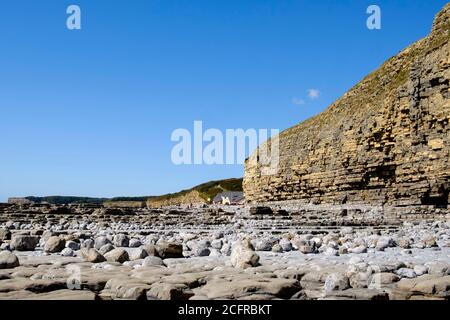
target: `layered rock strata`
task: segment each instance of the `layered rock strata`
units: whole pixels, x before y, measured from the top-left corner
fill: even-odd
[[[306,204],[366,204],[397,207],[447,208],[449,203],[450,183],[450,163],[449,159],[450,133],[449,127],[450,111],[450,3],[441,12],[436,16],[431,34],[390,59],[377,70],[368,76],[322,113],[281,133],[279,137],[280,154],[278,172],[273,175],[264,175],[262,166],[255,161],[257,152],[246,161],[244,188],[247,202],[265,202],[294,200]],[[273,142],[268,141],[269,149]]]

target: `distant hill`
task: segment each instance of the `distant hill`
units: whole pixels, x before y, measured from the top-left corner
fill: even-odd
[[[186,203],[209,203],[218,194],[225,191],[242,191],[243,178],[232,178],[223,180],[211,181],[180,192],[158,196],[126,197],[104,198],[81,197],[69,196],[55,196],[37,197],[31,196],[23,198],[11,198],[10,203],[19,203],[28,200],[37,203],[47,203],[56,205],[79,204],[93,204],[110,206],[137,207],[143,206],[146,202],[149,207],[181,204]]]
[[[150,197],[147,202],[148,207],[156,207],[192,203],[210,203],[216,195],[225,191],[242,191],[242,178],[233,178],[231,179],[212,181],[196,186],[190,189],[179,191],[181,192],[154,197]]]
[[[141,202],[145,201],[150,197],[119,197],[110,199],[108,198],[97,198],[85,197],[63,196],[58,196],[36,197],[31,196],[29,197],[25,197],[24,199],[31,201],[35,203],[46,203],[58,205],[75,204],[96,204],[100,205],[106,202],[121,202],[126,201],[137,202]]]
[[[36,203],[46,203],[58,205],[73,204],[104,204],[102,203],[106,201],[109,199],[103,198],[78,197],[68,196],[54,196],[40,197],[36,197],[30,196],[32,197],[26,197],[25,199],[29,200]]]

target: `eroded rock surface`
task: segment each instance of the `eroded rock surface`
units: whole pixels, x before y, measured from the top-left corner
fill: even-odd
[[[282,216],[277,214],[278,208],[255,215],[251,207],[238,206],[210,207],[172,207],[168,216],[161,210],[140,208],[126,214],[98,215],[102,208],[92,208],[80,205],[69,206],[71,214],[47,205],[12,205],[3,208],[0,217],[0,229],[11,232],[11,240],[4,240],[0,252],[0,299],[169,299],[173,300],[226,299],[259,300],[265,299],[448,299],[450,286],[450,220],[422,220],[394,221],[374,220],[370,226],[351,216],[349,210],[344,220],[329,219],[330,215],[300,214],[295,210],[285,209]]]
[[[274,176],[261,176],[260,168],[247,164],[245,186],[249,200],[278,202],[244,206],[176,206],[160,208],[85,205],[54,206],[47,204],[34,204],[18,200],[8,204],[0,204],[0,299],[94,299],[171,300],[232,299],[252,300],[289,299],[362,299],[366,300],[405,299],[431,299],[448,300],[450,296],[450,223],[448,211],[449,148],[448,143],[450,57],[449,52],[450,4],[435,19],[432,34],[390,60],[378,71],[368,77],[322,114],[282,134],[280,172]]]
[[[414,44],[386,62],[379,69],[368,76],[322,113],[281,133],[279,137],[279,164],[275,172],[267,172],[263,161],[257,162],[258,151],[246,163],[244,186],[246,200],[259,203],[266,202],[295,200],[303,204],[360,204],[396,207],[413,207],[422,213],[439,213],[440,209],[448,213],[450,185],[450,164],[448,160],[450,148],[450,22],[450,3],[437,15],[430,35]],[[409,211],[392,210],[392,214],[413,213]],[[276,147],[276,141],[269,141],[268,146]],[[265,156],[264,148],[260,148],[260,158]]]

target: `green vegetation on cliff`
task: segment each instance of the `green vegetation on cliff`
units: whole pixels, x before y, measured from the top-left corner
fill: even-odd
[[[231,179],[212,181],[196,186],[190,189],[179,191],[181,192],[154,197],[149,198],[149,202],[157,202],[169,200],[174,200],[178,198],[182,197],[194,191],[198,192],[200,196],[205,202],[210,202],[218,194],[225,191],[243,191],[242,184],[243,178],[233,178]]]

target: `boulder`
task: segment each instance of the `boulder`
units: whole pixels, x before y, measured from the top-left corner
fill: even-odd
[[[274,243],[275,243],[274,239],[268,238],[262,238],[264,239],[259,239],[253,242],[253,244],[256,252],[257,251],[271,251]]]
[[[225,243],[220,250],[220,252],[224,255],[229,256],[231,255],[232,247],[230,243]]]
[[[366,253],[367,251],[367,246],[363,245],[362,245],[352,248],[349,250],[351,253],[358,254]]]
[[[142,266],[145,267],[161,266],[165,266],[163,261],[161,258],[153,256],[147,256],[143,261]]]
[[[155,245],[153,244],[146,244],[148,245],[144,245],[143,248],[147,253],[148,256],[158,256],[158,253]]]
[[[94,248],[94,244],[95,244],[94,240],[90,239],[87,239],[83,241],[81,245],[82,248],[86,248],[89,249]]]
[[[250,214],[253,215],[271,215],[273,214],[273,210],[269,207],[261,206],[257,206],[255,207],[251,207],[249,210]]]
[[[128,236],[127,236],[123,234],[118,234],[114,236],[113,241],[114,246],[119,247],[128,247],[129,245],[129,240]]]
[[[39,242],[39,237],[35,236],[23,235],[13,235],[11,239],[10,246],[12,250],[23,251],[34,251]]]
[[[9,229],[4,228],[0,228],[0,240],[9,240],[11,239],[11,235],[12,235]]]
[[[130,240],[129,243],[129,247],[132,248],[137,248],[141,246],[142,244],[140,240],[138,239],[134,239],[134,238]]]
[[[109,252],[115,249],[115,248],[112,244],[108,243],[109,244],[106,244],[99,249],[99,252],[103,255],[104,255]]]
[[[61,252],[65,247],[65,240],[57,236],[51,236],[46,242],[44,246],[44,251],[50,253],[54,253]]]
[[[315,252],[315,248],[314,244],[310,245],[311,244],[306,244],[304,245],[300,245],[298,248],[299,251],[304,254],[311,254]]]
[[[402,278],[413,278],[417,277],[417,275],[413,269],[407,268],[401,268],[397,270],[396,269],[395,273]]]
[[[65,248],[61,251],[61,255],[65,257],[70,257],[74,256],[74,251],[70,248]]]
[[[398,240],[398,246],[404,249],[410,249],[411,245],[411,240],[409,238],[403,237]]]
[[[331,247],[327,247],[323,253],[325,254],[323,255],[330,256],[339,256],[339,252],[338,250]]]
[[[215,249],[219,250],[221,249],[223,245],[223,241],[220,239],[216,239],[211,242],[211,247]]]
[[[8,251],[2,251],[4,252],[0,252],[0,269],[11,269],[19,266],[19,261],[17,256],[12,253]]]
[[[450,262],[440,262],[435,261],[424,264],[428,267],[428,273],[430,274],[443,276],[450,275]]]
[[[244,269],[257,266],[260,258],[256,253],[250,241],[244,240],[234,246],[231,253],[230,259],[232,264],[235,268],[239,268]]]
[[[428,273],[428,267],[427,267],[423,265],[415,265],[413,269],[417,276],[420,276],[425,274]]]
[[[195,247],[194,247],[192,251],[192,254],[197,257],[200,257],[209,256],[211,252],[209,248]]]
[[[377,242],[376,247],[377,250],[380,251],[384,251],[386,248],[394,246],[395,243],[393,239],[389,237],[380,237]]]
[[[92,249],[82,248],[80,251],[80,255],[83,260],[93,263],[100,263],[106,261],[105,257],[101,254],[95,249],[91,248]]]
[[[349,278],[344,274],[340,273],[332,273],[326,278],[324,286],[325,292],[328,293],[337,290],[345,290],[349,288],[350,288]]]
[[[132,261],[142,259],[148,256],[147,252],[144,249],[140,248],[127,248],[127,250],[126,250],[129,256],[129,260]]]
[[[273,245],[272,250],[272,252],[278,253],[282,253],[283,251],[282,247],[278,244],[274,244],[276,245]]]
[[[117,262],[122,263],[126,261],[129,261],[129,256],[126,250],[125,250],[121,248],[117,248],[105,254],[104,258],[105,257],[107,261],[112,262]]]
[[[162,259],[175,258],[183,258],[183,249],[182,245],[174,243],[162,241],[156,245],[156,250],[158,254],[158,256],[162,258]]]
[[[152,285],[150,289],[147,293],[147,299],[150,300],[189,300],[194,294],[190,288],[186,284],[157,283]]]
[[[434,234],[427,234],[423,236],[421,240],[424,244],[426,248],[438,247],[437,246],[436,238]]]
[[[66,241],[66,248],[69,248],[73,250],[78,250],[80,249],[80,245],[79,243],[72,240],[68,240],[70,241]]]
[[[96,238],[94,244],[94,248],[98,250],[105,245],[110,244],[111,244],[111,241],[105,236],[101,236]]]
[[[293,250],[293,247],[291,242],[287,239],[286,238],[282,238],[279,242],[279,244],[284,252],[288,252]]]

